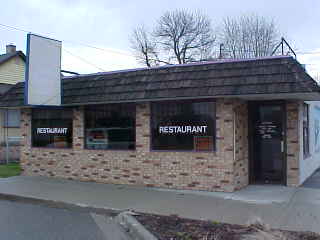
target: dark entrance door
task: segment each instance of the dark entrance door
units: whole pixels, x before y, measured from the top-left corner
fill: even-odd
[[[250,122],[249,126],[250,148],[250,179],[252,183],[280,183],[285,184],[285,164],[284,149],[285,145],[284,140],[285,139],[284,132],[284,125],[285,113],[284,104],[280,102],[255,102],[250,104]]]

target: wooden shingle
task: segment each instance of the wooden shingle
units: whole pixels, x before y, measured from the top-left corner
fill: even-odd
[[[285,57],[275,57],[245,60],[232,60],[217,62],[210,62],[181,65],[165,66],[161,67],[130,70],[65,77],[62,80],[63,93],[62,100],[62,105],[78,105],[94,103],[149,101],[155,100],[181,98],[219,97],[258,94],[295,93],[303,93],[320,92],[317,84],[305,71],[297,61],[291,57]],[[19,83],[0,98],[0,107],[24,106],[24,83]]]

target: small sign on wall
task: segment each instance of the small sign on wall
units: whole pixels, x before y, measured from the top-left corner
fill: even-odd
[[[212,151],[213,149],[213,137],[211,136],[194,136],[194,149],[198,151]]]

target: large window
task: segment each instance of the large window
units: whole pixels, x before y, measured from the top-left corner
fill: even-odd
[[[152,150],[176,150],[199,151],[213,151],[215,144],[215,102],[211,101],[175,101],[164,103],[164,102],[152,104]]]
[[[9,110],[4,110],[4,127],[12,127],[19,128],[20,126],[20,110],[14,109],[7,109]]]
[[[72,148],[72,109],[34,109],[32,112],[32,147],[40,147],[63,148]]]
[[[303,105],[303,150],[304,156],[305,158],[309,156],[310,155],[309,146],[310,145],[309,142],[309,105],[305,103]]]
[[[85,109],[85,145],[87,149],[107,149],[122,150],[135,149],[135,104],[113,104],[111,105],[99,105],[87,106]]]

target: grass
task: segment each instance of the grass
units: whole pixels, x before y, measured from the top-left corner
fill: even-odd
[[[21,171],[20,165],[16,163],[12,163],[8,164],[0,165],[0,178],[5,178],[20,175]]]

